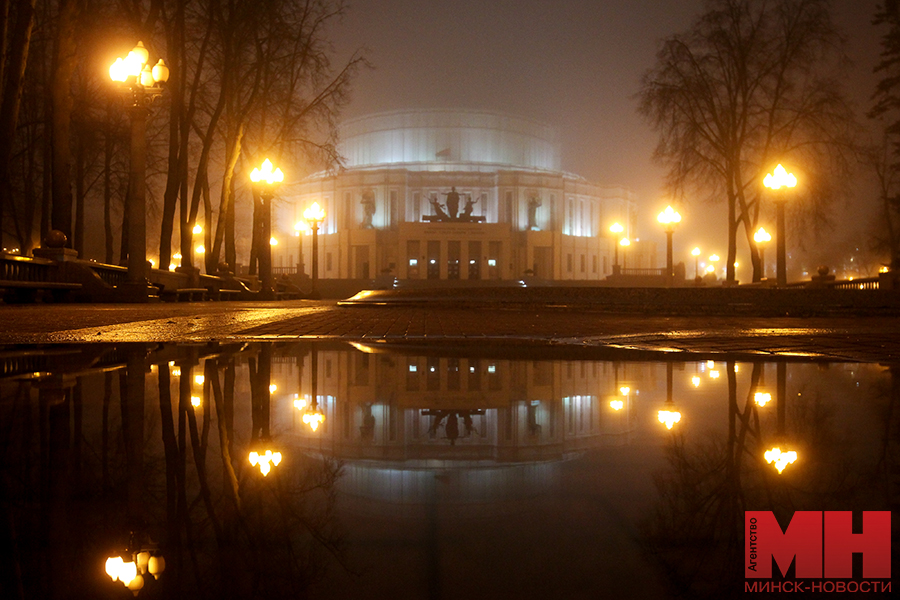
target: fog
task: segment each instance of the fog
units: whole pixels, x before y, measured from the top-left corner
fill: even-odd
[[[505,111],[552,124],[560,130],[564,169],[598,183],[623,185],[633,190],[638,198],[640,236],[663,243],[665,239],[654,219],[666,203],[662,169],[651,160],[657,136],[635,111],[641,75],[654,64],[657,47],[662,38],[687,30],[706,4],[700,0],[566,0],[552,3],[545,0],[434,0],[383,0],[353,3],[333,37],[338,56],[345,59],[354,49],[363,48],[375,68],[363,72],[355,82],[352,100],[344,115],[348,117],[389,110],[454,107]],[[865,115],[877,77],[871,72],[878,59],[881,30],[870,25],[878,0],[834,2],[835,19],[846,36],[848,53],[853,65],[846,89],[857,105],[860,123],[868,127]],[[789,247],[797,251],[802,240],[810,264],[830,263],[854,248],[865,249],[875,215],[870,181],[861,169],[854,184],[855,195],[834,208],[836,228],[816,241],[808,231],[789,239]],[[689,249],[699,244],[705,251],[722,253],[726,250],[725,204],[710,205],[688,199],[683,221],[675,236],[676,252],[689,261]],[[746,243],[739,242],[738,251],[746,259]],[[738,270],[738,278],[746,280],[749,275]]]

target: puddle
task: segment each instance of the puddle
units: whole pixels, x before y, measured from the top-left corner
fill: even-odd
[[[449,352],[331,343],[302,342],[234,344],[133,344],[4,348],[0,353],[0,436],[4,514],[0,541],[14,561],[3,561],[1,587],[25,598],[132,597],[103,571],[107,558],[148,552],[139,598],[234,598],[727,597],[743,595],[744,510],[771,510],[786,523],[795,510],[890,510],[889,497],[899,480],[890,468],[898,457],[898,371],[874,364],[850,363],[695,361],[580,360],[572,356],[544,359],[489,347]],[[797,455],[779,474],[763,455],[774,446]]]

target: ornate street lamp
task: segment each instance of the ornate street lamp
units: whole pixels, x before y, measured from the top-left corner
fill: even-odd
[[[665,210],[658,215],[658,221],[664,226],[667,238],[667,261],[666,274],[669,279],[674,278],[673,263],[673,244],[672,239],[674,228],[681,220],[681,215],[670,206],[667,206]]]
[[[777,286],[786,286],[785,232],[784,206],[786,199],[785,195],[781,190],[785,188],[794,188],[797,184],[797,178],[792,174],[788,173],[782,165],[778,164],[772,173],[766,175],[764,179],[764,185],[775,191],[776,219]]]
[[[153,101],[162,94],[169,77],[169,70],[161,57],[153,68],[148,64],[149,53],[140,40],[124,59],[120,57],[110,66],[109,73],[112,80],[120,83],[130,101],[129,113],[131,122],[129,190],[128,201],[125,209],[128,223],[128,262],[127,301],[147,302],[155,292],[148,279],[146,247],[146,122]]]
[[[253,169],[250,176],[252,182],[257,186],[262,203],[262,216],[261,221],[262,231],[256,236],[258,241],[258,258],[260,265],[262,284],[262,296],[267,299],[274,299],[275,295],[271,256],[271,245],[262,240],[271,240],[271,201],[277,188],[284,181],[284,175],[280,168],[274,168],[272,163],[267,157],[260,167]]]
[[[764,244],[768,243],[771,239],[771,235],[761,226],[755,233],[753,238],[757,245],[759,250],[760,264],[761,265],[760,274],[761,279],[765,278],[765,273]]]
[[[312,291],[311,296],[318,299],[317,281],[318,283],[318,235],[319,225],[324,221],[326,214],[323,208],[322,209],[316,201],[311,206],[306,209],[303,214],[304,218],[308,222],[313,234],[312,243]]]

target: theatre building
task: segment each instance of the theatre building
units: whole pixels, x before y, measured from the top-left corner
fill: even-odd
[[[340,126],[340,152],[346,161],[343,169],[315,174],[303,181],[293,203],[285,204],[275,218],[285,236],[302,217],[304,209],[317,201],[327,215],[319,230],[319,277],[323,279],[368,279],[389,273],[401,280],[513,281],[528,275],[547,280],[601,280],[612,272],[615,240],[610,237],[609,224],[620,222],[629,237],[635,226],[635,204],[632,192],[621,187],[599,185],[561,169],[559,134],[548,125],[500,113],[450,110],[420,110],[376,114],[346,121]],[[283,273],[297,266],[298,243],[288,242],[277,247],[273,260]],[[303,235],[301,258],[306,275],[310,273],[311,235]],[[643,266],[635,250],[627,266]]]

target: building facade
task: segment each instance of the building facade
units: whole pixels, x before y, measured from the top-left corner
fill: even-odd
[[[342,170],[317,173],[302,181],[295,202],[282,207],[275,223],[290,224],[301,222],[304,209],[316,201],[328,214],[319,231],[319,277],[326,279],[370,279],[387,273],[401,280],[516,280],[526,275],[548,280],[601,280],[612,272],[615,240],[609,234],[609,225],[617,221],[625,227],[625,236],[631,236],[636,223],[634,194],[621,187],[599,185],[562,170],[557,132],[547,125],[499,113],[446,110],[419,110],[376,114],[347,121],[340,126],[340,151],[346,162]],[[276,251],[275,265],[284,268],[303,262],[305,274],[310,272],[311,240],[306,235],[299,245],[288,243]],[[628,266],[640,266],[636,256]]]

